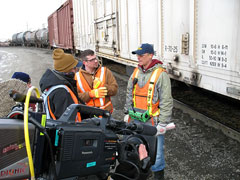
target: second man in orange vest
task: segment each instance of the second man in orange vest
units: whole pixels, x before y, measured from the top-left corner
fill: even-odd
[[[84,101],[87,105],[101,108],[110,111],[112,114],[113,108],[110,96],[111,97],[117,94],[118,86],[117,82],[112,73],[108,68],[104,67],[99,64],[99,61],[95,54],[92,50],[89,49],[82,52],[81,57],[83,64],[82,68],[77,72],[75,76],[75,80],[77,81],[77,85],[78,95],[80,99]]]

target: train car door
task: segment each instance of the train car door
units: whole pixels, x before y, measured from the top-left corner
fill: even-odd
[[[118,29],[117,22],[117,1],[115,0],[95,0],[94,7],[94,15],[96,43],[96,50],[101,53],[112,55],[114,56],[117,52],[117,46],[118,42],[117,29]]]

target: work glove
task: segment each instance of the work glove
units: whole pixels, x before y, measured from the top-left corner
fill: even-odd
[[[89,96],[92,98],[103,98],[107,95],[107,91],[108,92],[106,87],[99,87],[101,88],[91,90],[89,93]]]
[[[167,124],[158,124],[157,127],[157,134],[155,135],[162,135],[166,133],[166,128]]]
[[[126,114],[124,117],[124,122],[128,123],[129,118],[129,114]]]
[[[102,84],[101,80],[99,78],[95,78],[93,82],[93,88],[95,89],[99,88]]]
[[[166,133],[167,130],[174,129],[175,128],[175,124],[173,123],[166,124],[160,123],[159,123],[156,128],[157,128],[157,134],[155,135],[159,136],[157,135],[162,135]]]

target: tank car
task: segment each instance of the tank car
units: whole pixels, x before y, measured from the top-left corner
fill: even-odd
[[[27,31],[24,36],[25,40],[25,41],[24,45],[27,46],[31,46],[31,36],[32,32],[31,31]]]
[[[18,45],[17,44],[17,35],[20,33],[15,33],[14,35],[13,33],[11,45],[14,46]]]
[[[47,29],[43,30],[43,31],[41,35],[41,39],[42,45],[44,47],[48,47],[49,46],[49,42],[48,29]]]
[[[17,34],[17,45],[22,45],[23,43],[23,36],[24,32],[21,32]]]
[[[48,45],[48,29],[46,28],[42,28],[44,29],[40,29],[36,31],[36,46],[39,47],[47,47]]]
[[[25,46],[26,42],[26,40],[25,36],[28,32],[29,34],[29,31],[24,31],[26,32],[22,32],[17,35],[17,43],[20,45]]]
[[[31,32],[29,39],[30,45],[31,46],[36,46],[36,32],[38,31],[35,31]]]

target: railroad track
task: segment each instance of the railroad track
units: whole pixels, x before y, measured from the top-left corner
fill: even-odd
[[[206,125],[214,128],[217,129],[221,130],[225,135],[240,142],[240,132],[237,131],[215,120],[195,110],[191,107],[175,99],[174,100],[174,107],[178,109],[180,109],[185,113],[189,114],[193,119],[197,119],[201,121]]]
[[[212,93],[202,89],[193,87],[184,87],[184,83],[176,86],[173,86],[172,91],[173,96],[176,101],[176,106],[180,107],[181,105],[183,109],[187,109],[188,112],[192,111],[193,118],[201,118],[203,122],[207,124],[223,131],[227,135],[231,137],[240,141],[240,112],[238,107],[240,107],[240,102],[232,99],[227,98],[227,97]]]

